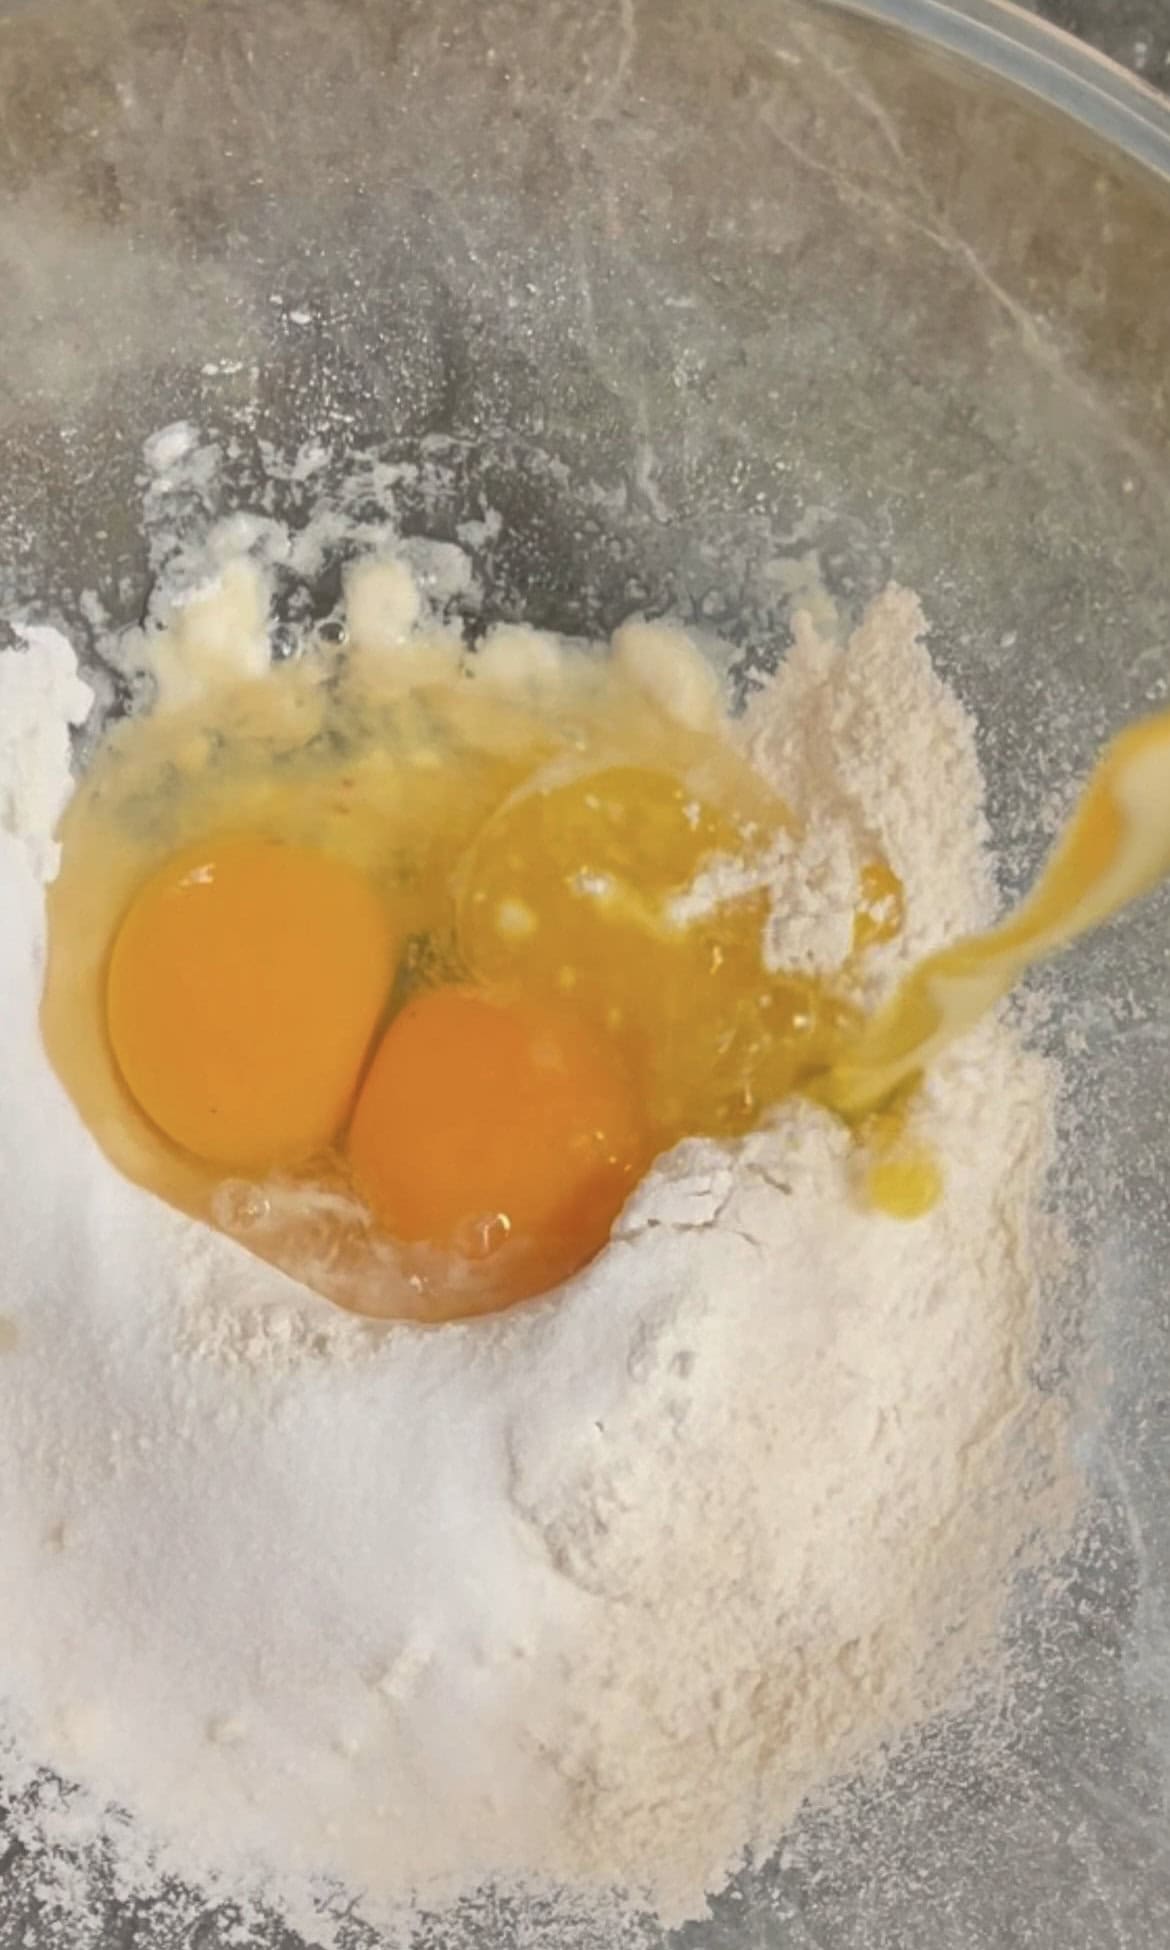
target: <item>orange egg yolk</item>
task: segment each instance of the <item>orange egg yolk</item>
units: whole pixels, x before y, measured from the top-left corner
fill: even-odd
[[[600,1250],[629,1191],[649,1162],[649,1148],[632,1083],[608,1043],[582,1019],[562,1008],[453,985],[419,995],[396,1016],[381,1042],[359,1097],[348,1136],[348,1156],[359,1189],[388,1233],[405,1242],[427,1242],[463,1261],[480,1263],[500,1303],[545,1291],[584,1265]]]
[[[258,837],[227,838],[190,847],[168,860],[135,897],[116,934],[107,970],[106,1011],[110,1044],[124,1083],[141,1109],[166,1136],[202,1160],[239,1170],[296,1165],[331,1143],[352,1102],[361,1067],[390,992],[397,947],[385,906],[359,872],[316,850]]]

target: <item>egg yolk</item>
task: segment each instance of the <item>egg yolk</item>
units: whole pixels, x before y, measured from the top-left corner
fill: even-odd
[[[345,1118],[393,979],[396,945],[383,903],[358,871],[308,847],[257,837],[230,837],[189,847],[167,861],[135,897],[116,934],[106,976],[106,1017],[110,1044],[124,1083],[140,1108],[166,1136],[202,1160],[240,1170],[298,1164],[331,1142]]]
[[[648,1113],[660,1145],[695,1132],[726,1136],[750,1129],[764,1111],[828,1059],[854,1018],[846,1004],[809,977],[767,969],[763,950],[771,896],[750,870],[784,821],[783,809],[773,803],[769,825],[705,801],[674,773],[625,764],[535,784],[514,795],[487,823],[466,860],[457,889],[457,936],[466,964],[476,976],[567,1000],[624,1044],[643,1085]],[[721,886],[718,862],[730,869]]]
[[[613,1050],[589,1023],[560,1007],[452,985],[422,994],[409,1002],[387,1029],[362,1088],[348,1136],[348,1157],[359,1190],[387,1232],[402,1242],[426,1243],[480,1269],[498,1303],[530,1297],[564,1280],[595,1256],[650,1155],[632,1083]]]

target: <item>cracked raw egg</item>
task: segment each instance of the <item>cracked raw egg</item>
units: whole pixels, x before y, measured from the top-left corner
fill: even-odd
[[[631,1073],[607,1039],[573,1009],[490,990],[452,984],[418,993],[397,1013],[384,1034],[361,1091],[345,1143],[356,1184],[375,1215],[394,1239],[433,1247],[485,1267],[500,1254],[509,1287],[539,1292],[557,1284],[593,1258],[651,1155],[646,1126]]]
[[[136,895],[113,940],[106,982],[107,1027],[112,1050],[123,1080],[138,1106],[166,1137],[201,1160],[239,1170],[298,1165],[331,1145],[349,1110],[363,1061],[392,984],[398,946],[388,908],[357,869],[316,850],[271,838],[230,836],[206,840],[169,858]]]
[[[63,820],[61,872],[52,893],[43,1033],[59,1073],[110,1159],[145,1187],[357,1312],[435,1319],[480,1312],[548,1290],[593,1259],[652,1156],[682,1136],[742,1132],[830,1057],[855,1020],[846,998],[768,956],[768,849],[792,822],[714,720],[679,723],[670,696],[710,697],[710,682],[681,683],[695,654],[677,645],[677,671],[575,653],[523,636],[462,662],[448,639],[395,652],[323,647],[259,676],[225,674],[219,625],[214,681],[195,682],[187,666],[178,697],[113,729]],[[857,953],[891,924],[899,889],[879,873],[860,890]]]
[[[512,982],[528,993],[567,1001],[613,1038],[638,1077],[647,1120],[661,1149],[688,1134],[730,1135],[751,1128],[763,1111],[827,1061],[854,1017],[843,1001],[813,979],[767,969],[762,945],[771,902],[762,875],[755,886],[745,864],[762,857],[784,815],[774,800],[763,804],[745,779],[721,804],[705,799],[686,778],[665,768],[624,764],[535,777],[489,820],[460,867],[456,907],[458,944],[469,969],[484,980]]]

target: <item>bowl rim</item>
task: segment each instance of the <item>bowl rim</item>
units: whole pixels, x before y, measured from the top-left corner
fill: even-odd
[[[879,21],[949,51],[1004,78],[1082,123],[1126,154],[1170,181],[1170,102],[1148,82],[1067,31],[1007,0],[818,0],[822,6]]]

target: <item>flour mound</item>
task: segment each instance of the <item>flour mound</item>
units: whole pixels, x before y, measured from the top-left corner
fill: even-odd
[[[697,1914],[745,1854],[772,1847],[794,1815],[965,1691],[993,1658],[1012,1577],[1061,1508],[1061,1414],[1030,1380],[1050,1244],[1042,1207],[1053,1079],[1002,1024],[989,1024],[937,1069],[917,1116],[947,1175],[943,1203],[909,1226],[865,1209],[848,1134],[811,1105],[785,1104],[769,1127],[736,1144],[685,1143],[658,1164],[625,1211],[606,1252],[552,1301],[440,1332],[354,1320],[117,1178],[79,1122],[48,1068],[37,1035],[43,880],[54,871],[52,828],[66,777],[69,732],[88,702],[61,640],[0,659],[0,1219],[8,1249],[0,1306],[0,1590],[5,1774],[16,1787],[43,1764],[79,1786],[68,1802],[26,1798],[23,1839],[103,1841],[127,1894],[176,1875],[257,1916],[265,1903],[322,1942],[339,1906],[390,1932],[486,1883],[574,1891],[585,1913],[610,1915],[614,1889],[669,1922]],[[842,650],[801,622],[792,654],[743,721],[743,744],[799,816],[802,834],[775,864],[778,913],[809,967],[839,967],[862,862],[879,850],[905,882],[907,928],[877,959],[876,987],[889,986],[907,959],[985,918],[993,902],[972,726],[931,667],[914,598],[889,591]]]

